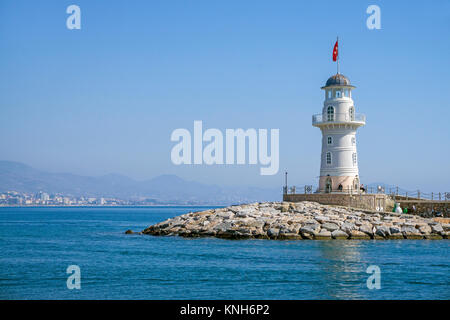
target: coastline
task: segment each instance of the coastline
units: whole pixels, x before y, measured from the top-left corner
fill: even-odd
[[[121,208],[127,208],[125,207],[136,208],[142,207],[144,208],[149,207],[153,208],[164,207],[189,207],[196,208],[203,207],[207,208],[214,207],[227,207],[223,204],[199,205],[192,205],[170,204],[161,204],[159,205],[0,205],[0,208],[116,208],[114,207]]]

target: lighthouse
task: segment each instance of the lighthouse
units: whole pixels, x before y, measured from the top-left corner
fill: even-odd
[[[352,90],[356,88],[351,85],[349,79],[338,72],[338,73],[330,77],[321,89],[324,90],[325,98],[321,114],[313,115],[312,122],[313,126],[320,128],[322,135],[322,144],[320,173],[318,193],[336,193],[345,192],[358,193],[360,186],[358,166],[356,130],[365,125],[365,115],[356,113],[354,103],[352,97]]]

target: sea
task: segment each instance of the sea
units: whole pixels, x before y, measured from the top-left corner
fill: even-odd
[[[282,241],[270,240],[230,240],[211,238],[185,238],[174,236],[125,235],[126,229],[141,231],[148,226],[166,219],[192,211],[206,210],[208,207],[52,207],[0,208],[0,299],[235,299],[446,299],[450,299],[450,240],[413,240],[363,241],[341,240],[321,241],[299,240]],[[74,275],[78,277],[80,286],[74,288]]]

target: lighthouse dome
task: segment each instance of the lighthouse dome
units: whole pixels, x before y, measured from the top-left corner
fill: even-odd
[[[326,83],[326,87],[331,86],[350,86],[350,80],[346,77],[343,75],[339,73],[332,76],[328,79]]]

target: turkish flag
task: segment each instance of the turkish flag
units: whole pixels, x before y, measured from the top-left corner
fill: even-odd
[[[333,61],[335,61],[337,60],[338,52],[338,41],[336,41],[336,42],[333,49],[333,57],[332,55]]]

